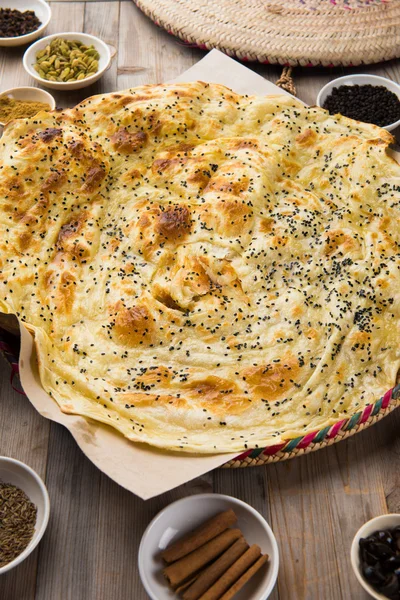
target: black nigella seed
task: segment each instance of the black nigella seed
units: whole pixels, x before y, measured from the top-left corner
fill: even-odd
[[[342,86],[333,88],[332,92],[326,99],[323,105],[324,109],[328,110],[330,114],[341,114],[349,118],[381,126],[385,126],[395,122],[400,119],[400,101],[397,95],[384,86],[375,86],[369,84],[365,85],[360,85]]]

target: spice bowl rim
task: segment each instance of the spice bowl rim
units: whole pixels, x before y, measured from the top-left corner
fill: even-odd
[[[269,565],[268,570],[264,575],[258,589],[246,600],[267,600],[275,586],[279,569],[279,549],[274,533],[265,518],[254,508],[242,500],[228,495],[211,493],[191,495],[180,499],[164,507],[150,522],[143,534],[138,553],[138,562],[140,578],[147,593],[152,600],[164,600],[175,598],[165,581],[165,591],[160,593],[160,586],[154,573],[154,566],[150,562],[154,562],[159,551],[168,545],[172,540],[166,540],[174,518],[183,524],[181,531],[172,527],[173,534],[184,534],[219,511],[231,509],[241,511],[243,516],[238,515],[238,521],[245,520],[243,514],[249,517],[251,529],[255,523],[262,531],[262,535],[268,543]],[[185,523],[185,518],[195,517],[196,524]],[[201,520],[202,510],[197,508],[204,505],[204,514]],[[254,543],[252,539],[246,539],[249,544]],[[158,570],[162,569],[162,565],[157,565]],[[210,511],[212,504],[216,506]]]
[[[39,37],[46,29],[49,24],[52,17],[52,11],[50,5],[44,0],[30,0],[25,3],[32,4],[32,7],[24,9],[27,10],[35,10],[35,5],[41,5],[46,12],[46,17],[44,21],[39,27],[39,28],[29,33],[25,34],[21,36],[7,37],[0,37],[0,47],[4,47],[19,46],[27,44],[33,41]],[[19,10],[16,6],[17,10]]]
[[[43,519],[39,529],[35,530],[31,540],[26,548],[14,559],[2,567],[0,567],[0,575],[4,574],[20,564],[30,555],[42,539],[48,524],[50,513],[50,501],[47,489],[41,477],[28,465],[20,460],[5,456],[0,456],[0,468],[5,464],[13,465],[18,467],[22,471],[29,474],[30,477],[33,478],[37,486],[43,501]]]
[[[50,108],[49,110],[51,111],[55,110],[56,106],[56,102],[53,96],[47,91],[37,87],[31,86],[19,86],[0,92],[0,98],[4,96],[9,96],[16,92],[27,92],[27,97],[24,99],[29,100],[28,94],[31,90],[46,98],[49,104]],[[4,127],[8,123],[0,120],[0,126]]]
[[[25,71],[39,83],[48,88],[60,90],[68,90],[81,89],[90,85],[100,79],[106,71],[111,66],[111,62],[115,55],[111,46],[98,37],[84,32],[76,32],[70,31],[68,32],[59,32],[49,35],[38,40],[27,48],[23,56],[23,64]],[[35,70],[33,66],[36,58],[36,53],[46,47],[47,44],[56,38],[75,39],[84,43],[92,43],[96,48],[100,55],[100,61],[103,57],[105,64],[96,73],[84,79],[70,82],[49,81],[41,77]]]
[[[359,528],[354,537],[352,543],[350,553],[351,564],[357,579],[366,592],[376,600],[387,600],[387,597],[379,593],[363,576],[361,572],[359,544],[359,540],[381,529],[387,529],[400,525],[400,513],[390,513],[388,514],[380,515],[371,519],[365,523]]]
[[[333,79],[323,86],[320,90],[317,96],[316,103],[321,109],[325,99],[335,86],[340,85],[352,85],[352,81],[357,80],[361,81],[362,79],[364,85],[370,84],[373,85],[382,85],[391,91],[395,93],[400,101],[400,85],[396,82],[388,78],[380,76],[367,74],[357,73],[359,74],[347,75]],[[391,131],[400,125],[400,119],[383,127],[381,128]]]

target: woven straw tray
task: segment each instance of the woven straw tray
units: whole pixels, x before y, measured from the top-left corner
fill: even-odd
[[[374,403],[367,406],[362,410],[328,427],[278,445],[255,449],[250,449],[226,463],[224,467],[232,468],[252,466],[256,466],[288,459],[323,448],[357,433],[382,419],[400,405],[400,380],[397,385]],[[272,84],[267,82],[238,63],[215,51],[208,54],[203,60],[176,79],[175,81],[193,79],[193,69],[197,69],[195,78],[199,78],[199,68],[202,64],[201,74],[208,73],[209,80],[214,80],[208,71],[212,70],[218,82],[237,88],[237,79],[247,88],[259,93],[275,93],[276,87]],[[11,365],[11,383],[18,380],[19,366],[18,368],[19,328],[16,317],[0,314],[0,351]],[[203,5],[205,0],[199,0],[199,6]],[[395,158],[400,162],[400,155],[396,154]],[[243,88],[235,90],[243,94]],[[20,388],[16,382],[16,389],[20,392]],[[264,87],[269,84],[269,92]],[[235,85],[231,84],[233,78]],[[237,0],[231,1],[236,4]]]
[[[361,411],[346,419],[342,420],[331,426],[281,444],[260,449],[251,449],[225,464],[223,468],[233,468],[258,466],[289,459],[326,447],[353,435],[378,422],[400,405],[400,383],[373,404],[368,405]],[[0,323],[4,326],[0,328],[0,352],[9,363],[11,367],[10,381],[16,391],[21,393],[20,388],[15,380],[18,379],[18,338],[14,335],[18,326],[12,321],[4,320],[4,315],[0,315]]]
[[[176,0],[134,0],[137,6],[158,25],[189,44],[205,49],[217,48],[230,56],[243,60],[285,65],[318,66],[349,66],[379,62],[400,56],[400,0],[284,0]]]

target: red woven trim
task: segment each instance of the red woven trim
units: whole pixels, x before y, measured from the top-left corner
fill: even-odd
[[[359,422],[361,424],[368,420],[372,412],[374,406],[372,403],[365,408],[363,413]]]
[[[303,449],[310,445],[313,441],[316,436],[318,435],[318,431],[314,431],[316,432],[312,432],[304,436],[302,440],[297,446],[298,449]]]
[[[263,451],[263,454],[268,455],[273,455],[277,453],[283,449],[286,446],[287,442],[285,442],[280,444],[266,447]]]
[[[387,408],[387,407],[391,401],[393,388],[384,394],[382,402],[382,409]]]

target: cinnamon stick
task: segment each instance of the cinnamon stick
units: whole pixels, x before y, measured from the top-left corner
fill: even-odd
[[[254,575],[264,564],[268,562],[269,556],[267,555],[261,555],[261,557],[248,569],[220,599],[221,600],[231,600],[235,595]]]
[[[188,589],[197,579],[208,567],[209,566],[205,566],[193,576],[189,578],[189,579],[174,590],[176,594],[181,595],[182,595],[184,591]]]
[[[192,552],[220,534],[237,521],[237,517],[232,509],[218,514],[201,525],[191,533],[176,542],[162,552],[161,555],[165,562],[170,563],[174,562]]]
[[[204,570],[202,570],[197,574],[192,577],[186,582],[182,584],[178,587],[175,589],[176,594],[181,595],[186,590],[196,581],[198,577]]]
[[[218,580],[239,557],[244,554],[249,547],[244,538],[240,538],[213,563],[203,571],[183,594],[183,600],[197,600]]]
[[[199,548],[170,565],[165,568],[163,572],[170,585],[175,589],[188,580],[192,576],[197,573],[200,569],[219,556],[238,539],[243,536],[239,529],[228,529]]]
[[[253,545],[208,589],[200,598],[199,600],[219,600],[221,596],[227,592],[233,585],[259,558],[261,553],[261,548],[257,545]]]

